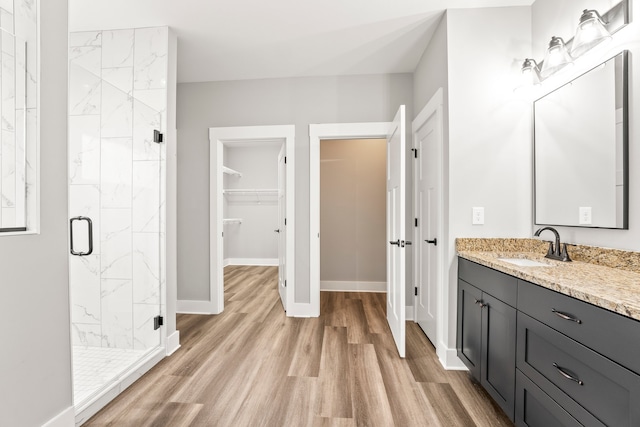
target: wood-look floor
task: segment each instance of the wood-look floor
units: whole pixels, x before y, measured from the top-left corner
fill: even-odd
[[[407,322],[407,358],[399,359],[385,316],[385,294],[322,292],[320,318],[286,318],[277,293],[277,267],[226,267],[225,272],[225,311],[218,316],[178,315],[182,346],[176,353],[165,359],[87,422],[85,426],[171,426],[425,426],[513,426],[477,383],[472,382],[466,372],[443,370],[430,343],[417,325]]]

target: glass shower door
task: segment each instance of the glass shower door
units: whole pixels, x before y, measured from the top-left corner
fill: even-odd
[[[162,345],[160,318],[164,305],[162,298],[162,255],[163,173],[164,145],[157,141],[157,131],[162,130],[162,114],[133,95],[112,83],[104,72],[99,81],[102,97],[100,114],[70,114],[69,162],[70,280],[72,311],[72,341],[74,353],[74,387],[76,408],[116,383],[149,354]],[[71,73],[81,74],[86,71],[72,61]],[[86,79],[99,77],[88,71]]]

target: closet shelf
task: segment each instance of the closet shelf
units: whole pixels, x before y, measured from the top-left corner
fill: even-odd
[[[267,204],[269,205],[276,204],[278,199],[278,189],[226,189],[222,191],[224,195],[230,203],[239,204]]]
[[[250,196],[257,196],[261,195],[268,196],[277,196],[279,190],[275,189],[226,189],[222,191],[226,195]]]
[[[243,174],[235,170],[225,166],[223,166],[223,173],[228,175],[237,176],[241,178]]]
[[[227,218],[223,219],[223,224],[242,224],[242,219],[240,218]]]

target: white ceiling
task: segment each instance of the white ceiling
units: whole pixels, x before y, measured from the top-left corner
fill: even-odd
[[[446,8],[456,8],[532,5],[532,0],[246,0],[69,0],[69,31],[128,28],[169,25],[178,36],[178,82],[192,82],[324,75],[395,73],[412,72]]]

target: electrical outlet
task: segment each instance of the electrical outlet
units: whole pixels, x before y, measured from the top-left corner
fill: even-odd
[[[590,207],[579,207],[579,224],[582,225],[591,225],[592,223],[592,208]]]
[[[472,210],[473,214],[472,215],[472,224],[475,225],[483,225],[484,223],[484,207],[473,207]]]

